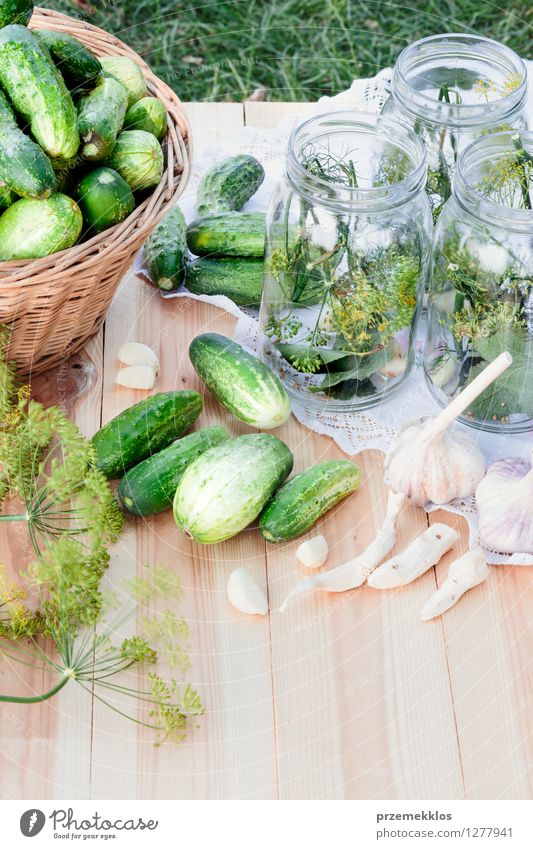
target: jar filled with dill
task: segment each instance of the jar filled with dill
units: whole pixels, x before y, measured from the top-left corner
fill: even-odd
[[[500,43],[483,37],[464,34],[447,34],[428,37],[414,43],[402,51],[395,65],[391,85],[391,94],[382,112],[406,123],[421,137],[426,148],[428,167],[427,190],[435,221],[444,203],[451,194],[451,187],[458,156],[474,140],[484,133],[526,128],[524,109],[527,85],[525,64],[513,51]]]
[[[473,143],[460,157],[454,179],[452,197],[447,201],[439,218],[434,239],[433,264],[428,306],[428,336],[425,351],[425,371],[432,393],[444,406],[484,368],[503,351],[510,351],[514,363],[474,403],[463,418],[465,422],[490,431],[521,432],[533,429],[533,133],[505,132],[486,136]]]

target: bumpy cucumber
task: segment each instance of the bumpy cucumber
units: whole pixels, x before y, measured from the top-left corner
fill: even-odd
[[[203,406],[202,398],[197,392],[186,390],[154,394],[124,411],[109,422],[92,437],[92,444],[95,452],[96,464],[108,478],[114,478],[124,474],[127,470],[166,447],[185,432],[199,416]]]
[[[53,192],[57,184],[57,179],[50,161],[41,148],[20,130],[16,122],[14,113],[4,95],[0,91],[0,185],[23,197],[46,198]]]
[[[198,542],[209,544],[219,542],[234,536],[256,519],[266,502],[291,471],[293,463],[293,458],[288,446],[271,434],[247,434],[227,441],[208,450],[187,468],[177,488],[173,505],[174,517],[178,527]]]
[[[157,185],[160,181],[164,170],[164,158],[160,144],[153,134],[139,130],[128,130],[120,133],[112,153],[105,159],[104,164],[116,170],[130,186],[133,191],[137,191],[147,189]]]
[[[177,290],[184,278],[188,259],[188,250],[185,237],[186,223],[181,210],[176,204],[162,219],[148,238],[144,247],[145,260],[152,280],[159,288],[165,291]]]
[[[45,199],[23,198],[12,204],[0,217],[0,261],[24,260],[44,257],[71,247],[75,244],[81,233],[83,221],[81,212],[74,200],[60,193],[56,193]]]
[[[238,419],[261,429],[270,429],[278,427],[288,419],[291,410],[288,396],[278,377],[259,360],[247,352],[238,344],[219,334],[206,333],[195,338],[189,348],[189,357],[196,372],[207,387],[221,404]]]
[[[79,130],[82,141],[81,153],[84,158],[91,161],[101,160],[110,154],[116,145],[117,137],[122,127],[127,107],[127,95],[125,89],[115,80],[111,78],[104,78],[89,94],[81,98],[78,107],[78,114]]]
[[[128,108],[141,99],[146,96],[147,92],[146,82],[141,68],[132,60],[127,57],[119,56],[105,56],[100,59],[105,77],[111,77],[124,86],[128,96]]]
[[[33,137],[50,157],[68,160],[75,155],[79,146],[76,110],[69,92],[61,75],[55,66],[47,49],[32,32],[22,25],[9,25],[0,30],[0,83],[17,111],[29,123]]]
[[[242,213],[235,212],[209,215],[192,222],[187,229],[187,242],[190,250],[196,255],[214,257],[263,257],[265,242],[265,215],[261,213]]]
[[[158,453],[130,469],[120,482],[118,489],[119,500],[128,512],[140,516],[147,516],[159,513],[171,507],[177,487],[187,467],[209,448],[229,439],[229,435],[224,428],[217,426],[202,429],[179,439]]]
[[[185,285],[191,293],[199,295],[223,295],[229,298],[237,305],[255,307],[260,306],[263,284],[264,264],[262,259],[245,259],[239,258],[209,259],[203,258],[197,260],[188,267]]]
[[[95,86],[102,73],[102,68],[101,64],[94,54],[77,39],[67,33],[53,30],[42,29],[34,31],[40,41],[44,43],[50,52],[53,60],[70,90],[76,93]]]
[[[361,474],[358,466],[348,460],[329,460],[314,465],[290,480],[276,493],[263,512],[260,521],[260,533],[269,542],[287,541],[305,533],[329,510],[348,495],[359,488],[361,480]]]
[[[27,25],[29,22],[33,13],[34,7],[32,0],[0,0],[0,28],[4,27],[10,24],[14,24]]]
[[[123,221],[133,210],[135,206],[135,201],[130,188],[118,173],[108,168],[102,167],[89,172],[80,181],[74,191],[74,196],[78,203],[82,212],[87,232],[94,233],[99,233]]]
[[[225,211],[240,210],[249,199],[254,195],[264,179],[265,174],[262,165],[253,157],[249,155],[238,155],[227,158],[216,164],[201,178],[197,193],[197,210],[200,215]]]
[[[167,113],[165,108],[160,100],[154,97],[144,97],[129,108],[126,114],[124,124],[124,129],[142,130],[153,133],[160,142],[165,138],[167,130]]]

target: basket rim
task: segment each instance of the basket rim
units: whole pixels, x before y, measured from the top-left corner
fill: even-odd
[[[71,265],[81,268],[103,258],[117,247],[117,241],[123,230],[133,228],[124,241],[120,242],[120,250],[126,250],[127,246],[149,232],[165,213],[167,204],[176,201],[186,186],[191,157],[190,127],[180,98],[165,82],[156,76],[139,54],[118,38],[99,27],[53,10],[36,6],[29,25],[31,29],[41,29],[58,24],[57,30],[66,29],[83,43],[83,32],[89,33],[111,47],[109,55],[126,54],[140,66],[146,81],[149,94],[155,97],[160,90],[175,108],[174,114],[167,107],[168,129],[162,145],[165,156],[165,167],[160,181],[124,221],[64,250],[39,258],[0,262],[0,273],[6,282],[20,282],[24,280],[25,285],[40,284],[40,274],[49,274],[52,269],[63,271]],[[161,200],[164,208],[151,215],[151,207]],[[169,174],[169,163],[174,160],[173,174]],[[176,186],[176,175],[179,179]],[[95,51],[96,55],[103,55]]]

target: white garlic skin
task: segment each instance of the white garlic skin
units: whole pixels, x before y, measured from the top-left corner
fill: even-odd
[[[480,539],[485,547],[501,553],[522,553],[533,554],[533,469],[531,465],[517,458],[499,460],[490,466],[485,477],[476,488],[476,498],[479,514],[479,525]]]
[[[328,557],[329,549],[327,541],[323,535],[319,535],[301,543],[296,552],[296,559],[305,567],[313,569],[318,568],[324,565]]]
[[[143,343],[133,342],[125,342],[118,351],[118,358],[120,362],[127,366],[151,366],[157,374],[159,372],[160,366],[157,356],[151,348]]]
[[[252,615],[265,615],[268,611],[268,603],[267,598],[250,573],[245,569],[241,567],[233,570],[229,577],[227,587],[227,592],[229,600],[233,606],[242,612]]]
[[[411,503],[422,506],[430,502],[437,504],[445,504],[455,498],[473,495],[485,472],[485,461],[483,455],[468,435],[460,431],[444,431],[427,443],[423,439],[425,428],[430,424],[431,419],[426,422],[408,423],[400,433],[397,442],[385,459],[385,483],[395,491],[404,493]]]

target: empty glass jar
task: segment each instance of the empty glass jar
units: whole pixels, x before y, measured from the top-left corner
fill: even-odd
[[[428,336],[425,351],[425,366],[428,382],[437,400],[445,405],[490,362],[505,349],[512,354],[513,364],[474,403],[464,419],[467,423],[492,431],[526,431],[533,428],[533,133],[497,133],[475,141],[459,159],[453,186],[453,195],[444,206],[436,228],[428,309]]]
[[[391,95],[384,107],[383,113],[404,121],[423,139],[426,149],[428,164],[427,190],[435,221],[451,191],[451,184],[458,156],[476,138],[488,131],[493,132],[514,128],[526,129],[524,110],[527,84],[525,64],[512,50],[497,42],[483,37],[461,34],[448,34],[429,37],[413,43],[400,54],[393,72]]]
[[[424,146],[413,132],[382,116],[351,112],[339,112],[312,118],[295,130],[288,143],[285,174],[274,192],[267,217],[265,276],[261,312],[263,358],[279,375],[291,396],[314,408],[345,411],[374,405],[400,385],[413,363],[413,335],[426,280],[430,251],[431,215],[424,189],[426,170]]]

